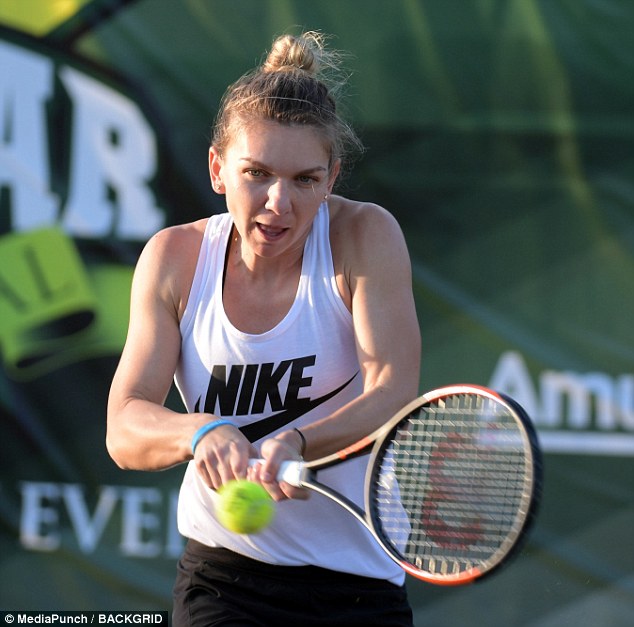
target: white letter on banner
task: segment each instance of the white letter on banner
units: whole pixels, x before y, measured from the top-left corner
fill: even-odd
[[[117,489],[108,485],[101,489],[98,502],[92,519],[89,513],[81,486],[74,484],[64,485],[63,497],[78,544],[83,553],[90,553],[95,550],[106,526],[110,519],[118,499]]]
[[[22,508],[20,524],[20,542],[25,547],[32,550],[47,551],[53,551],[59,548],[60,544],[59,523],[59,517],[57,509],[44,503],[58,500],[60,496],[60,490],[57,484],[37,482],[21,482],[22,498]],[[44,530],[48,527],[49,531]]]
[[[614,430],[618,428],[617,422],[614,383],[613,378],[604,373],[598,372],[591,372],[578,375],[584,388],[594,401],[596,427],[601,430],[608,431]],[[582,427],[584,424],[582,415],[581,420]]]
[[[517,400],[532,419],[536,421],[539,419],[540,409],[536,390],[533,384],[527,367],[521,354],[514,351],[509,351],[502,354],[491,377],[489,385],[491,389],[505,393]]]
[[[53,63],[48,59],[0,40],[0,187],[7,186],[11,193],[12,229],[16,231],[24,231],[51,225],[56,221],[59,199],[50,191],[46,115],[46,100],[51,96]]]
[[[618,380],[617,389],[618,403],[620,423],[623,428],[630,431],[634,431],[634,375],[622,375]]]
[[[71,97],[73,105],[72,153],[69,180],[69,198],[64,212],[63,223],[71,234],[88,237],[97,237],[111,234],[122,239],[146,239],[163,225],[163,215],[157,205],[148,181],[156,174],[157,156],[153,132],[136,105],[125,96],[92,78],[65,66],[60,71],[60,77]]]
[[[155,557],[161,554],[161,546],[158,540],[158,533],[160,526],[160,520],[157,513],[143,511],[146,504],[153,505],[160,505],[162,501],[162,496],[159,489],[149,488],[124,488],[122,496],[123,513],[121,551],[126,555],[138,557]],[[143,540],[147,532],[153,532],[154,539]]]
[[[177,558],[182,552],[184,545],[184,537],[178,532],[177,518],[177,514],[179,495],[179,490],[174,490],[170,492],[167,522],[167,528],[165,553],[168,557]]]

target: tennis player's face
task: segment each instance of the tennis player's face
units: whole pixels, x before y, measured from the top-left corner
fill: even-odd
[[[313,127],[290,126],[268,121],[258,121],[247,126],[229,143],[222,157],[212,148],[210,154],[210,168],[213,180],[221,182],[220,191],[225,193],[227,206],[244,244],[259,257],[276,257],[283,254],[301,254],[314,218],[325,195],[331,192],[339,165],[329,169],[329,157],[324,140]]]

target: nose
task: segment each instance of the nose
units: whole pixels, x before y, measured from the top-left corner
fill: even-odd
[[[287,184],[283,180],[279,179],[269,186],[268,190],[267,201],[265,205],[265,209],[281,215],[289,211],[291,206],[290,191]]]

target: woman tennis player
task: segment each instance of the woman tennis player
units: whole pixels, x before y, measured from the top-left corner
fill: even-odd
[[[314,459],[342,448],[375,430],[419,392],[420,336],[412,291],[410,262],[403,235],[394,218],[382,207],[332,194],[337,178],[359,139],[338,114],[335,95],[342,83],[327,80],[338,56],[327,50],[319,33],[278,37],[263,64],[228,88],[217,116],[208,160],[213,190],[225,196],[228,212],[159,232],[146,244],[133,278],[129,332],[109,398],[107,446],[115,462],[125,469],[160,470],[188,461],[181,489],[178,513],[179,530],[189,540],[179,564],[174,593],[173,625],[367,626],[413,625],[402,569],[389,558],[359,521],[327,498],[275,481],[281,462],[301,458]],[[217,489],[232,479],[248,477],[263,484],[278,503],[274,523],[256,535],[240,535],[223,528],[216,518]],[[325,471],[328,483],[350,499],[362,503],[365,456]],[[163,406],[173,380],[189,412],[178,413]],[[263,458],[263,464],[249,469],[249,458]]]

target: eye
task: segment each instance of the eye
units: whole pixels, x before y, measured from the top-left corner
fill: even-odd
[[[323,182],[324,178],[321,172],[312,172],[310,173],[299,174],[296,176],[296,180],[301,186],[313,188]]]
[[[245,171],[250,177],[255,178],[261,178],[265,176],[265,172],[262,169],[252,168]]]

